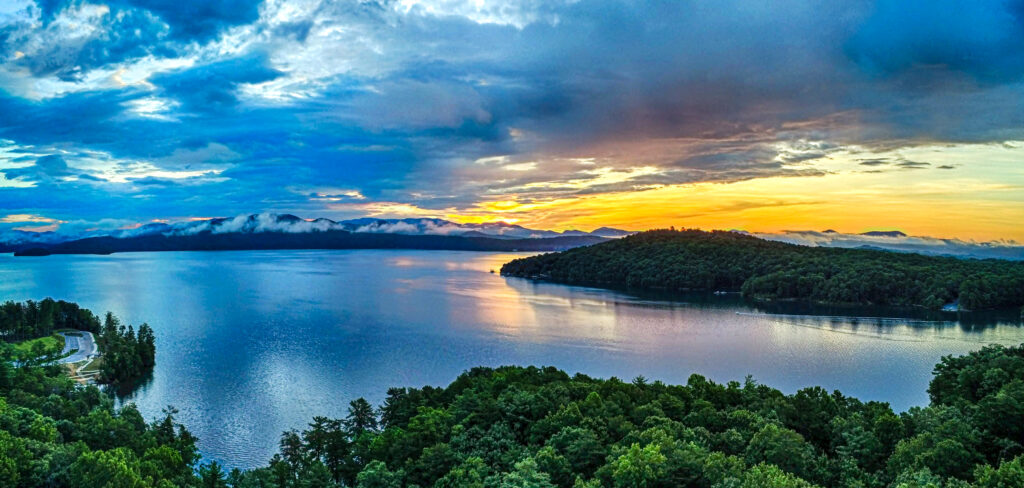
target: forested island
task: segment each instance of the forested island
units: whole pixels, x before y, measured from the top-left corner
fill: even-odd
[[[514,260],[501,267],[501,275],[553,281],[561,283],[619,288],[741,292],[745,297],[764,300],[804,300],[826,304],[876,305],[938,309],[948,306],[964,309],[994,309],[1024,306],[1024,262],[989,259],[965,259],[865,249],[810,247],[765,240],[737,232],[688,230],[654,230],[591,246]]]

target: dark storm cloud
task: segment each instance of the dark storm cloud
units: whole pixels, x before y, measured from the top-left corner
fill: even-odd
[[[208,112],[217,111],[232,107],[237,104],[236,90],[240,84],[267,82],[279,77],[282,73],[270,67],[265,53],[255,52],[247,55],[223,60],[155,77],[152,82],[160,87],[164,94],[183,104],[185,112]]]
[[[49,181],[55,178],[70,176],[74,173],[69,168],[64,158],[58,155],[49,155],[38,158],[33,165],[26,167],[13,169],[1,170],[8,179],[20,179],[29,182]]]
[[[174,36],[179,39],[201,41],[208,40],[227,27],[250,23],[258,18],[259,7],[262,2],[258,0],[211,0],[193,1],[171,0],[124,0],[127,5],[153,12],[170,25]]]
[[[934,72],[933,68],[964,73],[985,81],[994,82],[1019,80],[1024,70],[1024,52],[1021,48],[1024,40],[1024,3],[1018,0],[1002,1],[984,1],[958,0],[938,2],[922,0],[881,0],[873,6],[871,15],[858,28],[846,47],[849,56],[868,73],[883,76],[903,75],[915,71]],[[933,82],[924,77],[912,78],[913,82],[927,85]]]
[[[135,11],[148,12],[168,25],[174,38],[186,41],[207,41],[224,29],[231,26],[251,23],[258,18],[259,7],[262,2],[258,0],[212,0],[194,1],[172,0],[112,0],[104,3],[116,11],[130,12]],[[44,23],[52,22],[57,15],[68,8],[87,3],[79,0],[36,0]]]
[[[9,139],[23,145],[48,145],[55,144],[108,149],[112,148],[127,154],[134,154],[138,151],[145,151],[155,145],[178,145],[180,141],[170,141],[153,137],[155,124],[151,121],[121,121],[125,102],[137,98],[140,94],[130,91],[109,91],[105,90],[74,93],[41,101],[31,101],[0,92],[0,137]]]

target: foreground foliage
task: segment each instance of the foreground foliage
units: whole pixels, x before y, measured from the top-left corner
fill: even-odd
[[[57,366],[16,361],[13,345],[0,342],[0,487],[114,487],[305,488],[351,486],[366,488],[428,487],[525,488],[669,487],[686,486],[713,488],[893,487],[904,488],[1024,487],[1024,347],[989,346],[963,357],[945,357],[936,367],[928,391],[932,404],[897,414],[885,403],[863,401],[813,387],[788,395],[750,380],[720,385],[694,374],[685,385],[666,385],[639,377],[630,382],[568,374],[553,368],[520,367],[476,368],[462,375],[446,388],[391,388],[379,410],[363,399],[352,401],[346,419],[314,418],[308,429],[283,433],[279,453],[262,469],[228,472],[216,463],[200,464],[194,437],[175,421],[170,407],[161,418],[148,424],[132,403],[118,409],[110,396],[93,386],[79,387]],[[126,342],[127,331],[109,314],[100,335]]]
[[[68,378],[62,366],[15,365],[12,345],[0,342],[0,487],[158,487],[197,486],[198,480],[193,473],[198,457],[194,439],[185,428],[175,422],[172,409],[159,421],[148,423],[132,403],[117,410],[111,397],[94,386],[82,387]]]
[[[1024,306],[1024,262],[948,258],[874,250],[809,247],[764,240],[735,232],[687,230],[656,230],[592,246],[513,260],[500,269],[503,275],[543,279],[572,284],[674,290],[741,291],[746,297],[766,299],[800,299],[831,304],[918,306],[935,309],[954,302],[967,309],[992,309]]]
[[[677,487],[740,488],[832,486],[841,487],[1024,487],[1024,347],[990,346],[964,357],[945,357],[937,367],[929,389],[932,405],[897,414],[886,403],[866,402],[814,387],[788,395],[750,380],[719,385],[694,374],[683,387],[637,378],[630,382],[573,376],[552,368],[477,368],[464,374],[446,388],[392,388],[378,413],[363,399],[352,402],[347,419],[316,418],[306,431],[284,433],[280,453],[264,469],[216,475],[218,486],[255,487],[357,486],[363,488],[406,487]]]

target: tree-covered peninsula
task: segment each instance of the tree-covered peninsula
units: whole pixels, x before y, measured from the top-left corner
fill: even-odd
[[[97,359],[99,375],[94,378],[100,383],[124,387],[150,373],[155,365],[155,337],[149,324],[141,324],[137,330],[131,325],[125,325],[109,311],[102,321],[91,311],[71,302],[47,298],[40,301],[29,300],[24,302],[7,301],[0,305],[0,340],[10,343],[35,339],[51,336],[60,331],[76,333],[87,332],[94,335],[102,357]],[[44,355],[37,351],[14,348],[13,353],[23,362],[39,360],[50,361],[61,352],[59,346],[56,351],[49,351]]]
[[[619,288],[742,292],[745,297],[770,300],[785,299],[804,300],[827,304],[915,306],[937,309],[956,302],[961,309],[992,309],[1024,306],[1024,262],[951,258],[866,249],[850,249],[802,246],[766,240],[736,232],[688,230],[654,230],[591,246],[513,260],[502,267],[502,275],[554,281],[562,283]]]
[[[173,409],[149,423],[132,403],[117,407],[112,396],[93,385],[83,385],[71,379],[65,365],[52,360],[35,361],[17,347],[17,342],[45,337],[59,329],[96,332],[104,355],[99,381],[117,384],[136,378],[151,363],[155,349],[150,328],[144,324],[135,335],[130,326],[126,328],[110,313],[103,322],[93,313],[72,303],[47,299],[39,302],[8,302],[0,306],[0,332],[5,340],[0,341],[0,486],[14,488],[43,487],[155,487],[164,488],[198,486],[194,468],[199,458],[193,436],[173,418]]]

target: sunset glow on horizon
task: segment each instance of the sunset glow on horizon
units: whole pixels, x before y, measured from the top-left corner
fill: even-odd
[[[76,233],[86,229],[124,229],[146,223],[270,212],[328,219],[434,217],[461,223],[503,222],[544,230],[681,227],[769,232],[830,229],[850,233],[887,229],[918,235],[980,241],[1024,241],[1024,40],[1019,4],[1011,2],[836,2],[824,5],[795,0],[769,4],[742,1],[641,3],[600,0],[542,2],[434,1],[365,3],[271,0],[227,7],[214,1],[198,15],[169,3],[41,2],[18,0],[0,6],[0,218],[0,231]]]

